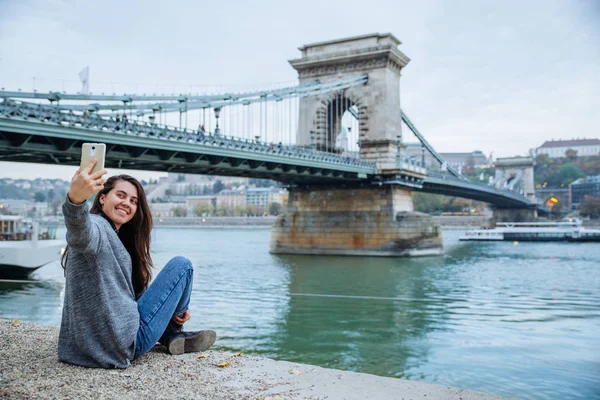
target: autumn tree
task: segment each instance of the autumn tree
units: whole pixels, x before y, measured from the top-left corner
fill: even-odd
[[[37,202],[43,202],[46,200],[46,196],[43,192],[39,191],[38,191],[34,193],[34,200]]]
[[[178,206],[171,209],[171,212],[172,210],[174,216],[177,217],[186,217],[187,215],[187,210],[185,207],[181,206]]]
[[[268,209],[268,213],[271,215],[276,216],[280,214],[281,212],[282,206],[281,204],[276,202],[273,202],[269,204]]]
[[[574,161],[577,157],[577,151],[573,149],[569,149],[565,152],[565,156],[571,161]]]
[[[549,185],[552,187],[556,187],[567,186],[574,181],[584,176],[583,173],[579,167],[571,163],[566,163],[560,167],[556,173],[548,179]]]
[[[438,213],[442,211],[443,205],[443,196],[433,194],[413,192],[412,194],[413,202],[415,210],[420,212],[427,213]]]
[[[221,191],[225,189],[225,186],[221,180],[217,180],[213,185],[213,193],[216,194],[220,193]]]
[[[206,216],[210,215],[214,212],[214,208],[212,205],[208,204],[197,204],[194,208],[193,213],[197,216]]]
[[[600,218],[600,197],[595,197],[586,195],[580,207],[580,212],[582,216],[588,216],[591,218]]]
[[[235,209],[235,215],[238,216],[246,216],[247,212],[247,208],[246,207],[242,205],[238,205]]]

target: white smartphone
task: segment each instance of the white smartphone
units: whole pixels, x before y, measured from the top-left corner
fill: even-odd
[[[103,169],[104,169],[105,161],[106,145],[103,143],[84,143],[82,146],[82,152],[81,157],[80,170],[87,166],[94,158],[98,161],[90,173],[90,175]]]

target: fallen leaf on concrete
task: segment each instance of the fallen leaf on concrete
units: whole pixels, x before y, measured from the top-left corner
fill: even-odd
[[[195,358],[199,359],[203,359],[206,358],[206,355],[202,354],[199,355]]]
[[[231,363],[228,361],[223,361],[215,366],[218,366],[216,367],[224,368],[230,366]]]
[[[289,371],[289,373],[294,375],[298,375],[303,373],[303,371],[298,369],[292,368]]]

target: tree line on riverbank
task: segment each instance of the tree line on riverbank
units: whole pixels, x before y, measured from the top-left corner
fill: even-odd
[[[209,204],[198,204],[189,212],[187,208],[182,205],[171,208],[174,217],[205,217],[209,216],[224,217],[231,217],[266,216],[268,215],[275,216],[279,215],[282,211],[283,206],[280,203],[272,202],[265,208],[259,207],[252,205],[239,205],[236,207],[221,206],[215,207]]]

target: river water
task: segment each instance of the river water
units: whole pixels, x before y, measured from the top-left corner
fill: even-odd
[[[600,244],[481,242],[458,242],[459,231],[444,231],[445,256],[397,259],[368,257],[275,256],[268,253],[270,229],[188,229],[158,228],[153,233],[153,260],[160,267],[174,255],[185,255],[196,265],[190,328],[211,328],[218,332],[217,348],[260,355],[277,359],[453,386],[506,396],[530,399],[600,399]],[[0,317],[59,327],[64,283],[60,264],[52,263],[33,273],[34,283],[0,283]]]

